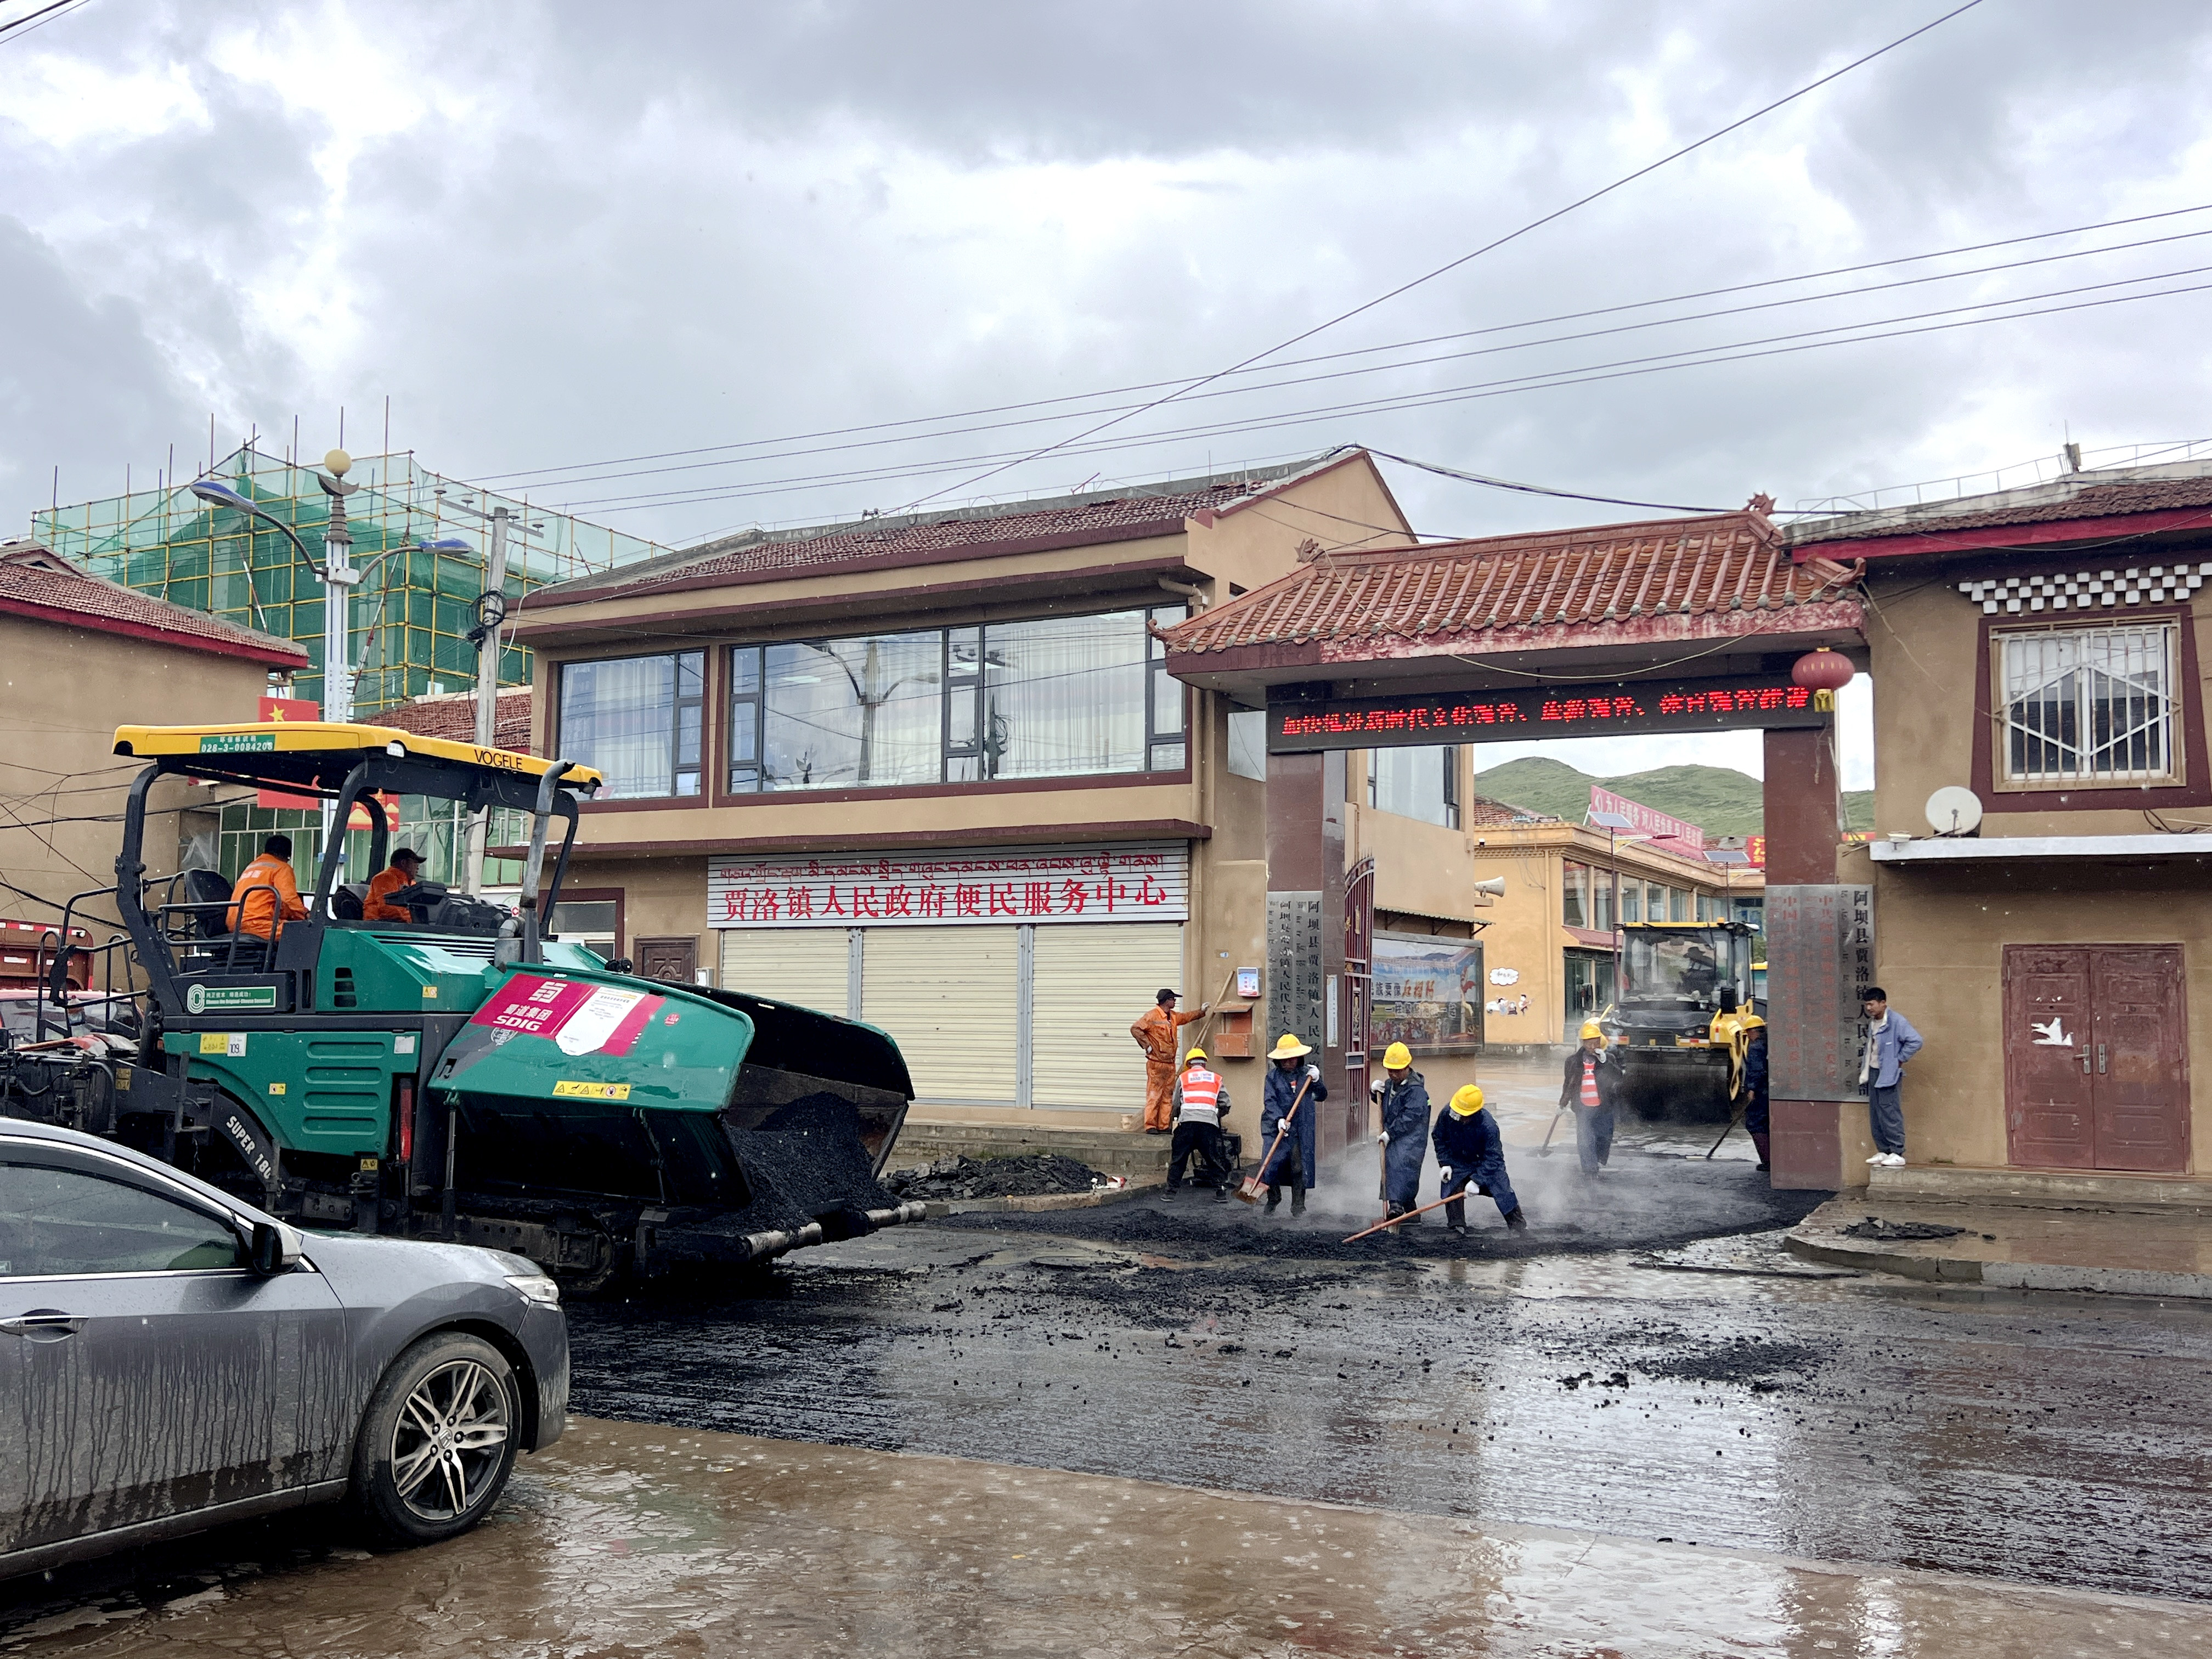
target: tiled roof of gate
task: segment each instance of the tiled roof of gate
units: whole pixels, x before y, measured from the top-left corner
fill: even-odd
[[[1203,653],[1252,646],[1393,635],[1405,636],[1529,625],[1607,623],[1632,618],[1776,608],[1836,597],[1855,577],[1852,568],[1818,557],[1794,564],[1763,511],[1736,513],[1504,536],[1406,550],[1316,556],[1305,568],[1164,632],[1172,652]]]
[[[139,592],[85,571],[36,542],[0,543],[0,608],[94,631],[164,636],[182,646],[287,666],[307,662],[310,653],[295,642]]]

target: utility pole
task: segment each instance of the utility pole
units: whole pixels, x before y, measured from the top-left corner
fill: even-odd
[[[504,588],[510,512],[504,504],[495,507],[489,515],[490,539],[486,584],[477,605],[477,666],[475,740],[480,748],[495,748],[501,650],[501,628],[506,611]],[[465,889],[471,896],[481,893],[490,810],[488,806],[474,815],[470,821],[465,876]]]

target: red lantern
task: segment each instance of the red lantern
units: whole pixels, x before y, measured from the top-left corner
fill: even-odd
[[[1848,684],[1855,677],[1855,669],[1845,657],[1828,647],[1824,647],[1800,657],[1792,666],[1791,678],[1793,684],[1811,690],[1832,692]]]

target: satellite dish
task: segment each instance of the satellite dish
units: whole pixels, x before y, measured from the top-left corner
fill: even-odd
[[[1925,815],[1931,830],[1939,836],[1970,835],[1978,829],[1983,816],[1983,805],[1972,790],[1960,786],[1946,786],[1935,791],[1926,802]]]

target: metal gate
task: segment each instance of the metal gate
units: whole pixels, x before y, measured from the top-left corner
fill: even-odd
[[[1346,1028],[1344,1033],[1344,1063],[1347,1087],[1344,1111],[1346,1146],[1358,1145],[1368,1132],[1369,1044],[1371,1030],[1375,861],[1370,856],[1348,871],[1346,884],[1345,945]]]

